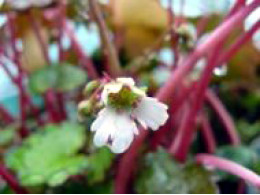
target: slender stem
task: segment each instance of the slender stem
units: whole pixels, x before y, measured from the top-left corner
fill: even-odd
[[[180,83],[182,79],[189,71],[195,64],[195,63],[201,56],[210,51],[212,47],[215,47],[218,43],[222,42],[235,26],[241,22],[248,14],[258,6],[258,2],[255,1],[246,7],[241,9],[230,17],[215,30],[205,42],[201,45],[188,57],[186,61],[173,72],[170,78],[164,86],[158,92],[156,97],[161,101],[167,102],[173,97],[175,89]],[[148,133],[147,131],[141,131],[140,135],[139,135],[130,148],[128,152],[124,154],[120,161],[118,168],[118,172],[116,178],[116,182],[115,193],[126,193],[126,188],[132,173],[134,164],[138,155],[139,148],[140,148]]]
[[[115,193],[119,194],[123,194],[127,192],[126,191],[127,185],[135,166],[136,162],[136,158],[138,154],[139,149],[142,145],[143,141],[144,141],[148,134],[148,131],[144,130],[141,129],[139,136],[137,137],[131,146],[128,152],[124,154],[120,160],[118,168],[118,172],[116,176],[115,183],[116,183],[115,188]]]
[[[32,28],[35,33],[36,36],[39,42],[39,46],[40,46],[43,53],[44,57],[46,61],[49,65],[51,64],[50,59],[48,53],[48,46],[46,42],[46,40],[44,40],[44,38],[42,34],[40,29],[41,27],[39,23],[35,18],[37,16],[34,16],[32,11],[29,10],[28,13],[28,18],[31,23]]]
[[[98,78],[98,74],[93,63],[90,59],[84,52],[77,39],[73,30],[66,21],[65,19],[63,22],[63,27],[66,32],[67,36],[69,37],[71,41],[72,47],[74,50],[76,54],[80,60],[80,63],[81,61],[83,67],[86,68],[87,72],[88,72],[88,76],[93,79],[97,79]]]
[[[8,124],[12,123],[16,120],[15,119],[4,107],[0,105],[0,115],[1,119],[4,119],[2,120]]]
[[[16,81],[19,91],[19,99],[20,111],[20,115],[21,125],[19,133],[22,138],[28,136],[30,132],[29,131],[26,126],[26,102],[25,97],[26,93],[23,87],[23,78],[24,74],[22,69],[21,66],[19,52],[17,51],[16,44],[16,40],[15,36],[16,30],[14,25],[13,16],[12,14],[8,14],[8,25],[10,34],[11,44],[14,54],[14,61],[17,66],[18,71],[18,75],[16,79]]]
[[[223,53],[219,58],[217,65],[221,65],[226,62],[231,58],[237,53],[239,49],[241,49],[246,42],[250,41],[252,37],[257,30],[259,30],[260,26],[260,21],[259,21],[253,25],[247,32],[243,34],[238,38],[236,40],[228,49],[224,52]]]
[[[234,122],[226,109],[219,99],[211,90],[207,90],[206,95],[206,100],[212,107],[217,114],[218,116],[225,128],[232,144],[235,145],[239,145],[240,143],[240,139],[238,134],[237,133]]]
[[[227,172],[233,175],[235,175],[249,182],[258,187],[260,187],[260,179],[259,175],[258,175],[252,171],[232,161],[219,157],[213,155],[205,154],[198,154],[196,157],[196,162],[200,164],[207,165]]]
[[[17,78],[14,77],[11,72],[8,68],[5,63],[0,62],[0,63],[2,66],[4,70],[11,80],[18,88],[21,87],[23,88],[23,91],[25,91],[25,94],[26,102],[32,111],[34,115],[37,119],[37,122],[39,126],[42,126],[44,123],[41,118],[40,116],[40,112],[38,108],[34,105],[30,97],[26,92],[25,90],[23,85],[21,86],[18,81]]]
[[[239,10],[239,8],[243,7],[244,5],[245,7],[246,0],[236,0],[235,4],[234,5],[231,9],[226,17],[227,18],[231,16]]]
[[[195,66],[195,62],[203,55],[206,53],[210,52],[215,46],[223,41],[231,32],[234,28],[238,24],[258,6],[258,1],[255,0],[255,1],[246,7],[245,7],[241,9],[230,17],[223,23],[218,27],[216,29],[203,44],[200,45],[188,56],[186,61],[182,64],[173,72],[171,76],[167,82],[159,91],[157,95],[158,98],[163,101],[167,101],[172,97],[176,87],[177,87],[182,80],[183,77]]]
[[[212,129],[209,121],[205,114],[201,114],[201,119],[200,124],[201,122],[201,128],[202,134],[204,138],[206,145],[208,153],[210,153],[214,154],[216,150],[216,143],[215,138],[213,133],[213,129]]]
[[[122,75],[122,68],[121,68],[117,52],[115,47],[114,46],[109,34],[109,31],[104,20],[102,16],[102,13],[97,0],[89,0],[89,3],[90,9],[92,12],[94,18],[99,28],[100,37],[101,37],[104,48],[107,53],[107,55],[109,62],[109,74],[110,72],[111,76],[116,77]]]
[[[15,193],[20,194],[28,194],[27,190],[25,189],[21,186],[19,184],[15,177],[10,173],[4,165],[0,165],[0,175],[6,182]]]

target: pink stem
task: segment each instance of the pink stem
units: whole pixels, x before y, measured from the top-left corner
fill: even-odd
[[[259,29],[260,25],[260,21],[259,21],[253,25],[247,32],[243,34],[237,39],[235,43],[234,43],[229,47],[227,51],[223,52],[223,53],[219,58],[217,65],[221,65],[226,62],[236,54],[241,47],[247,42],[250,41],[255,32]]]
[[[16,41],[15,34],[16,30],[14,25],[13,16],[12,14],[8,14],[8,25],[10,33],[11,40],[11,44],[14,54],[14,61],[17,66],[18,71],[18,75],[16,79],[16,81],[19,91],[19,95],[20,115],[21,125],[19,133],[22,138],[28,136],[30,132],[26,126],[26,101],[25,97],[26,93],[23,87],[23,78],[24,74],[22,69],[21,66],[19,53],[17,50],[16,45]]]
[[[31,25],[38,40],[45,59],[50,66],[51,63],[49,57],[48,50],[48,46],[43,39],[43,37],[40,30],[40,26],[37,20],[35,20],[35,16],[33,16],[32,12],[29,11],[28,14],[28,18],[31,23]]]
[[[5,122],[8,124],[12,123],[16,120],[15,119],[4,107],[0,105],[0,115],[1,117],[4,121]]]
[[[201,117],[201,128],[202,134],[204,138],[206,145],[208,153],[210,153],[214,154],[216,150],[216,141],[213,133],[213,129],[211,127],[210,123],[208,119],[205,115],[206,114],[202,114]]]
[[[213,47],[224,40],[227,35],[231,32],[233,28],[243,20],[253,10],[258,6],[258,2],[254,1],[253,3],[246,7],[240,10],[232,16],[215,30],[206,41],[195,50],[187,59],[182,65],[173,72],[170,78],[164,86],[160,90],[157,95],[158,100],[166,102],[174,95],[175,89],[180,83],[182,79],[189,71],[195,64],[196,61],[203,55],[209,51]],[[142,144],[148,134],[148,131],[142,131],[133,144],[127,153],[125,153],[120,161],[118,168],[118,172],[116,178],[116,182],[115,193],[125,193],[128,182],[131,177],[132,171],[133,171],[134,163],[138,154],[138,151]]]
[[[239,8],[240,8],[244,6],[245,6],[246,0],[236,0],[235,4],[234,5],[229,12],[226,18],[230,17],[231,16],[239,10]]]
[[[220,50],[218,45],[213,51],[211,55],[208,60],[208,63],[202,75],[198,85],[194,93],[194,97],[191,108],[190,107],[189,113],[183,125],[183,126],[180,127],[179,134],[176,135],[176,141],[173,142],[170,148],[170,153],[174,155],[177,160],[181,161],[185,161],[190,146],[192,142],[192,139],[194,135],[194,129],[196,116],[198,115],[204,101],[205,93],[211,78],[215,63],[215,59],[217,55],[216,51]]]
[[[15,193],[20,194],[28,194],[27,190],[25,189],[21,186],[19,184],[15,177],[8,171],[4,165],[0,165],[0,175],[6,182]]]
[[[54,93],[53,94],[51,90],[49,90],[45,93],[44,97],[45,101],[45,104],[47,108],[49,115],[49,120],[53,123],[59,123],[61,119],[57,108],[56,106],[57,105],[53,103],[56,102],[56,97]]]
[[[226,110],[224,106],[216,95],[210,90],[209,89],[206,93],[206,100],[212,107],[218,116],[222,123],[224,125],[231,142],[232,142],[233,145],[239,145],[240,143],[240,139],[238,134],[237,133],[234,122],[233,121],[227,110]]]
[[[133,171],[136,164],[136,158],[138,154],[139,149],[148,134],[148,131],[144,130],[141,130],[139,135],[131,146],[128,152],[124,154],[120,160],[118,168],[118,172],[116,176],[115,183],[116,183],[115,188],[115,193],[117,194],[121,194],[126,193],[126,191],[127,185]]]
[[[93,79],[97,79],[98,78],[98,74],[93,63],[86,54],[85,54],[80,45],[78,42],[77,38],[76,38],[72,28],[70,27],[66,21],[63,21],[63,27],[71,41],[72,47],[75,50],[76,54],[80,60],[83,66],[87,69],[88,73],[88,76]]]
[[[40,112],[38,108],[34,105],[29,95],[27,93],[25,94],[26,98],[26,102],[32,111],[35,117],[37,118],[37,122],[39,126],[42,126],[44,123],[41,118],[40,116]],[[5,64],[0,62],[0,63],[2,66],[4,70],[11,80],[18,88],[21,87],[22,87],[25,92],[24,86],[20,86],[18,82],[18,79],[14,77],[10,71]]]
[[[225,171],[229,173],[237,176],[249,182],[258,187],[260,187],[260,176],[250,170],[232,161],[219,157],[213,155],[205,154],[198,154],[196,157],[196,162],[200,164],[209,165],[207,166],[212,166],[221,170]]]
[[[201,56],[210,51],[218,44],[222,42],[238,24],[258,6],[258,1],[255,0],[254,2],[240,10],[233,15],[218,27],[208,38],[204,43],[204,44],[199,45],[187,58],[187,60],[174,71],[169,79],[165,85],[159,91],[157,97],[162,100],[166,101],[173,96],[175,89],[180,83],[181,82],[183,77],[195,66],[195,63]]]

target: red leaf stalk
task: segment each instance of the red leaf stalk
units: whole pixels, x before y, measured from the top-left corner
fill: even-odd
[[[160,89],[156,97],[161,101],[167,102],[171,98],[173,97],[176,86],[178,86],[182,80],[183,77],[191,70],[195,63],[201,56],[210,51],[210,49],[217,45],[218,43],[222,42],[235,26],[239,23],[258,6],[258,2],[254,1],[253,3],[237,12],[229,18],[216,29],[205,42],[201,45],[188,57],[186,61],[173,72],[172,75],[165,85]],[[126,193],[126,187],[131,176],[133,169],[134,163],[138,154],[138,151],[141,146],[147,135],[147,131],[142,131],[131,147],[128,152],[124,154],[120,162],[116,179],[116,183],[115,192],[118,193]]]
[[[212,107],[218,116],[225,128],[232,144],[235,145],[239,145],[240,143],[240,139],[238,134],[237,133],[234,122],[233,120],[224,106],[216,95],[210,90],[209,89],[206,93],[206,100]]]
[[[25,189],[21,186],[19,184],[15,177],[8,171],[4,165],[0,165],[0,175],[6,182],[15,193],[20,194],[28,194],[27,190]]]
[[[72,28],[73,27],[70,27],[68,23],[64,20],[63,23],[63,28],[67,35],[70,39],[71,41],[72,47],[74,50],[79,59],[80,59],[80,63],[82,63],[82,65],[88,72],[88,76],[93,79],[97,79],[98,78],[98,74],[93,63],[90,59],[84,52],[77,39]]]
[[[200,164],[207,165],[211,167],[219,169],[227,172],[233,175],[235,175],[249,182],[258,187],[260,187],[260,179],[259,175],[258,175],[252,171],[232,161],[219,157],[213,155],[205,154],[198,154],[196,157],[196,162]]]
[[[213,133],[213,129],[212,129],[209,121],[205,114],[201,114],[201,120],[200,118],[201,122],[200,120],[201,126],[201,131],[206,144],[208,154],[209,153],[210,153],[214,154],[216,150],[216,141]]]
[[[16,120],[15,119],[4,107],[0,105],[0,115],[4,122],[8,124],[12,123]]]

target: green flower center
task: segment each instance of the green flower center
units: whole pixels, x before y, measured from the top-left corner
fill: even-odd
[[[135,93],[127,86],[123,86],[119,92],[117,93],[110,93],[108,96],[108,105],[116,109],[129,109],[133,108],[133,107],[138,101],[140,97],[141,96]]]

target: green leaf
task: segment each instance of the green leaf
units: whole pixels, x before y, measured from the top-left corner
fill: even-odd
[[[255,165],[259,162],[259,158],[256,152],[248,147],[244,146],[222,146],[216,151],[216,155],[233,161],[246,167],[250,169],[254,169]],[[230,175],[229,174],[225,172],[219,171],[219,175],[224,179],[235,179],[235,177]]]
[[[48,66],[31,74],[29,80],[29,85],[31,89],[33,92],[41,94],[45,92],[49,89],[53,89],[58,91],[65,92],[72,90],[81,85],[85,82],[87,78],[85,72],[83,71],[79,68],[78,67],[67,64],[60,64],[62,65],[58,65]]]
[[[0,131],[0,145],[3,146],[7,145],[8,144],[13,141],[14,137],[15,139],[15,135],[16,133],[15,128],[10,127],[8,128],[7,128],[3,130]]]
[[[242,140],[246,142],[250,141],[256,137],[256,136],[260,134],[260,121],[256,122],[252,124],[251,124],[244,120],[239,120],[237,123],[237,128],[241,136]]]
[[[159,194],[169,194],[181,193],[185,194],[192,193],[216,193],[217,189],[215,183],[212,181],[210,172],[199,166],[194,164],[189,164],[182,166],[173,160],[168,153],[161,149],[155,153],[151,153],[146,156],[145,161],[145,167],[140,168],[141,172],[136,183],[136,189],[138,193]]]
[[[95,153],[89,156],[88,161],[89,159],[89,164],[87,172],[88,180],[90,184],[102,181],[104,179],[106,171],[110,168],[114,156],[110,151],[108,148],[101,148]]]
[[[71,175],[78,174],[86,168],[88,164],[87,157],[78,153],[78,151],[83,145],[85,141],[85,137],[84,128],[77,124],[68,123],[64,123],[60,125],[48,125],[31,136],[23,142],[22,146],[7,154],[5,160],[8,167],[16,172],[22,185],[27,186],[36,186],[44,184],[47,184],[51,186],[56,186],[61,184]]]

